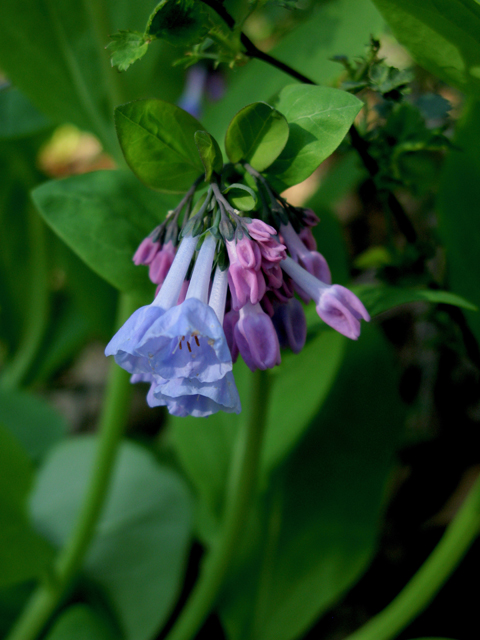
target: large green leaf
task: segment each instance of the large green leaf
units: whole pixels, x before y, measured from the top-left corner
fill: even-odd
[[[79,604],[71,607],[62,613],[56,621],[46,637],[46,640],[115,640],[115,635],[106,622],[101,618],[89,607],[85,605]]]
[[[282,365],[271,372],[271,393],[262,461],[262,476],[270,475],[286,457],[299,440],[315,414],[325,400],[338,372],[344,355],[346,339],[330,330],[312,341],[299,355],[293,355],[287,351],[282,351]],[[198,420],[193,418],[171,418],[173,443],[183,468],[194,485],[199,499],[199,526],[202,537],[209,538],[213,535],[222,515],[225,493],[225,479],[228,474],[237,431],[242,428],[249,411],[245,411],[238,416],[219,414],[212,416],[198,428]],[[248,408],[252,382],[252,374],[243,362],[235,364],[234,373],[243,407]],[[302,402],[298,402],[299,388],[302,394]]]
[[[459,124],[455,141],[459,149],[451,150],[444,165],[437,202],[439,213],[439,229],[446,251],[447,267],[450,285],[453,291],[463,296],[480,308],[480,228],[476,214],[480,200],[480,103],[471,103],[466,110],[463,120]],[[478,340],[480,340],[480,313],[467,311],[466,316]]]
[[[95,24],[88,4],[73,5],[66,0],[27,0],[21,4],[13,0],[4,0],[0,17],[0,66],[10,79],[38,108],[55,122],[72,122],[81,127],[95,131],[111,149],[118,149],[111,122],[113,71],[109,69],[104,50],[105,44]]]
[[[191,517],[191,504],[185,485],[175,473],[160,466],[149,452],[137,445],[126,442],[121,447],[108,499],[97,527],[97,534],[88,552],[84,565],[84,573],[100,585],[112,607],[127,640],[146,640],[151,638],[168,617],[181,586],[189,540]],[[32,515],[37,526],[54,545],[62,545],[70,533],[85,493],[86,480],[91,473],[97,442],[93,436],[73,439],[58,446],[41,469],[31,502]]]
[[[317,617],[339,599],[364,571],[373,553],[385,489],[404,414],[396,389],[396,380],[388,347],[374,328],[369,327],[358,342],[349,342],[347,355],[332,391],[297,449],[279,470],[265,495],[260,501],[250,524],[246,523],[241,547],[237,551],[234,570],[218,606],[230,640],[292,640],[301,636]],[[297,386],[298,404],[302,397],[302,388]],[[322,365],[319,357],[318,372]]]
[[[317,83],[327,85],[335,81],[342,73],[342,67],[330,59],[335,55],[342,54],[352,57],[362,54],[372,35],[379,36],[384,23],[383,19],[370,0],[335,0],[335,2],[327,2],[317,3],[313,13],[275,46],[269,53],[310,77]],[[210,132],[218,137],[223,135],[231,118],[241,105],[260,100],[270,102],[271,98],[285,86],[292,83],[292,78],[284,72],[260,60],[253,60],[245,67],[237,69],[231,79],[231,85],[225,96],[216,104],[209,107],[202,119]]]
[[[231,162],[246,161],[258,171],[264,171],[279,156],[288,140],[289,132],[288,124],[284,116],[278,111],[264,102],[256,102],[245,107],[236,114],[230,123],[226,133],[225,144],[227,154]]]
[[[480,97],[480,4],[475,0],[424,0],[420,3],[413,0],[373,0],[391,27],[398,40],[407,47],[418,63],[440,78],[466,92]]]
[[[40,459],[48,450],[52,446],[66,435],[67,429],[66,421],[57,411],[41,398],[30,393],[19,391],[5,391],[0,388],[0,421],[17,439],[21,443],[28,454],[35,460]]]
[[[115,287],[124,292],[137,292],[152,296],[153,286],[148,279],[146,267],[136,266],[132,263],[132,256],[139,244],[159,223],[177,199],[157,194],[142,186],[129,171],[100,171],[45,183],[33,191],[33,200],[46,221],[65,243],[97,273]]]
[[[286,146],[278,158],[268,169],[268,175],[273,185],[280,190],[303,181],[335,150],[342,141],[363,105],[356,97],[346,92],[331,88],[306,85],[289,85],[282,90],[275,105],[287,120],[290,132]]]
[[[157,99],[140,100],[115,108],[115,122],[120,144],[126,160],[132,170],[142,182],[153,189],[167,193],[181,193],[187,191],[193,182],[205,171],[196,147],[194,138],[195,132],[205,129],[193,116],[173,104]]]
[[[52,559],[53,554],[51,548],[44,539],[35,532],[27,518],[25,502],[33,479],[33,468],[29,457],[11,433],[0,424],[0,548],[0,587],[18,583],[38,577],[43,573]]]

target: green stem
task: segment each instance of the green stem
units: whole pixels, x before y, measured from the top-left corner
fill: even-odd
[[[480,478],[479,476],[464,503],[429,557],[410,581],[395,599],[382,611],[361,628],[349,636],[346,640],[390,640],[394,638],[427,607],[457,566],[477,536],[480,530]]]
[[[12,389],[18,387],[23,381],[27,375],[40,347],[48,323],[49,309],[49,296],[46,239],[44,224],[37,212],[31,207],[29,213],[29,224],[28,229],[30,253],[31,277],[29,288],[31,292],[30,297],[31,312],[26,319],[26,324],[24,336],[14,357],[2,374],[1,385],[2,389]]]
[[[82,565],[84,557],[95,533],[95,528],[106,498],[121,437],[127,421],[130,396],[129,374],[112,362],[107,383],[105,400],[99,423],[98,446],[92,472],[88,485],[85,498],[77,520],[70,537],[59,553],[53,567],[53,574],[34,592],[23,613],[6,640],[34,640],[43,629],[74,580]],[[119,302],[118,325],[122,324],[136,308],[131,298],[122,295]]]
[[[226,510],[223,528],[220,538],[206,559],[201,575],[191,594],[187,603],[169,634],[165,640],[191,640],[199,630],[214,605],[245,526],[251,506],[257,482],[263,436],[265,428],[268,403],[268,392],[269,380],[267,371],[257,371],[252,380],[253,388],[250,400],[251,409],[246,427],[240,434],[241,441],[239,446],[235,448],[235,457],[232,463],[232,473],[229,494],[226,501]]]

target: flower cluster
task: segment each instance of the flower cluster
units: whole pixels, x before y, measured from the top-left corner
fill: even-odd
[[[307,328],[303,306],[295,294],[306,304],[313,299],[319,316],[324,322],[351,339],[359,338],[361,319],[369,321],[369,315],[360,300],[345,287],[331,283],[330,270],[325,259],[318,251],[311,229],[319,222],[312,210],[293,207],[272,190],[264,178],[250,167],[244,165],[255,179],[264,207],[259,217],[245,217],[229,203],[218,182],[213,182],[196,206],[197,214],[191,213],[194,194],[201,180],[195,183],[176,209],[168,214],[166,220],[141,242],[133,258],[136,265],[148,265],[150,278],[158,287],[152,303],[137,310],[111,340],[106,349],[106,355],[114,355],[116,362],[132,374],[131,381],[150,383],[147,399],[149,406],[166,406],[171,415],[207,416],[220,411],[240,413],[241,406],[232,371],[233,364],[240,354],[251,370],[271,368],[281,363],[281,346],[299,354],[305,344]],[[185,207],[181,232],[178,218]]]

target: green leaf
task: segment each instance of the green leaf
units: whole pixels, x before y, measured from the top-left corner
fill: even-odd
[[[15,437],[33,460],[41,459],[51,447],[65,436],[68,428],[66,421],[57,411],[41,398],[30,393],[19,391],[5,391],[0,388],[0,421]]]
[[[63,611],[56,621],[46,637],[46,640],[115,640],[115,636],[108,624],[88,606],[81,604],[77,604]]]
[[[236,114],[230,123],[225,138],[225,146],[227,154],[231,162],[235,163],[242,160],[247,162],[258,171],[263,171],[273,163],[283,150],[287,142],[289,134],[289,128],[284,116],[278,111],[264,102],[256,102],[245,107]]]
[[[146,29],[146,35],[152,36],[166,40],[172,44],[179,46],[188,45],[198,41],[204,37],[208,31],[208,15],[199,2],[194,2],[187,0],[161,0],[150,16]]]
[[[96,581],[103,591],[127,640],[149,640],[167,619],[181,587],[189,541],[191,518],[191,505],[189,495],[183,482],[176,473],[160,466],[149,452],[137,445],[125,441],[121,446],[108,498],[97,527],[97,534],[87,554],[84,564],[84,571],[87,577]],[[60,546],[65,542],[73,526],[85,493],[86,482],[91,472],[97,445],[96,437],[78,437],[58,446],[41,469],[31,501],[32,515],[37,526],[53,544]]]
[[[220,173],[223,168],[223,159],[221,151],[217,142],[212,136],[205,131],[197,131],[194,136],[195,143],[203,165],[205,169],[205,181],[210,182],[213,172]]]
[[[111,123],[111,71],[105,64],[104,42],[93,24],[90,8],[84,4],[74,6],[62,0],[50,0],[46,5],[29,0],[21,5],[15,0],[4,0],[0,17],[0,66],[10,81],[24,93],[40,111],[56,123],[70,122],[84,129],[94,131],[113,153],[119,150]]]
[[[250,522],[245,523],[242,545],[237,550],[235,564],[220,602],[220,614],[230,640],[292,640],[303,636],[315,619],[333,605],[364,572],[373,554],[378,533],[378,524],[394,452],[403,423],[404,411],[397,393],[397,383],[388,346],[373,327],[368,327],[358,342],[348,342],[347,354],[334,387],[298,447],[275,475],[265,496],[261,498]]]
[[[375,4],[388,22],[395,36],[411,53],[418,63],[436,76],[464,91],[480,97],[480,4],[475,0],[425,0],[419,3],[414,0],[374,0]]]
[[[257,203],[257,198],[255,192],[249,187],[240,183],[233,183],[225,188],[223,192],[224,194],[228,194],[228,200],[232,205],[232,206],[241,211],[249,211],[254,209]]]
[[[276,106],[286,117],[290,131],[286,146],[278,158],[268,169],[267,176],[279,191],[305,180],[338,146],[346,135],[356,116],[364,104],[351,94],[335,89],[305,85],[289,85],[281,91]]]
[[[375,316],[385,311],[400,305],[415,302],[423,301],[440,304],[448,304],[474,311],[478,310],[475,306],[467,300],[456,294],[446,291],[426,289],[407,289],[378,285],[365,284],[351,288],[359,297],[365,305],[371,316]]]
[[[444,165],[443,172],[439,181],[440,187],[437,200],[437,208],[439,212],[439,232],[446,250],[447,266],[450,288],[480,307],[480,227],[475,217],[480,197],[480,102],[471,102],[467,107],[463,118],[458,125],[454,142],[460,149],[450,151]],[[480,342],[480,314],[466,311],[466,317],[476,337]]]
[[[115,120],[118,137],[126,160],[132,170],[141,181],[152,189],[168,193],[184,193],[204,170],[202,163],[197,151],[194,138],[196,131],[203,129],[202,125],[192,116],[175,105],[156,99],[147,99],[126,104],[115,108]]]
[[[282,365],[271,372],[271,395],[264,449],[262,457],[262,473],[264,477],[272,473],[297,444],[316,413],[326,399],[339,370],[345,353],[346,338],[330,330],[316,338],[297,356],[286,351],[282,351]],[[198,421],[193,418],[170,418],[174,447],[182,465],[199,496],[198,525],[201,537],[209,542],[214,536],[223,512],[225,492],[225,483],[238,430],[244,428],[243,422],[249,413],[245,412],[237,416],[226,416],[220,413],[212,416],[198,430]],[[239,361],[234,368],[235,379],[244,408],[249,406],[249,398],[252,391],[252,374],[243,361]],[[302,403],[298,402],[299,388],[302,394]]]
[[[384,20],[370,0],[335,0],[335,2],[314,3],[307,19],[298,22],[296,27],[280,40],[279,44],[268,52],[278,59],[286,61],[294,68],[300,70],[318,84],[325,85],[335,85],[342,72],[341,66],[330,59],[337,54],[343,54],[351,58],[360,55],[372,35],[377,36],[384,32]],[[218,138],[225,133],[232,114],[236,112],[240,105],[260,100],[273,104],[271,100],[281,89],[292,82],[291,78],[281,70],[273,68],[260,60],[252,60],[245,66],[237,69],[230,79],[229,89],[221,101],[207,108],[203,120],[208,130]]]
[[[29,100],[17,89],[9,89],[0,91],[0,138],[19,138],[28,136],[44,130],[51,126],[51,122],[33,106]]]
[[[33,467],[28,456],[14,437],[6,428],[0,425],[0,466],[1,470],[0,479],[0,520],[2,524],[0,528],[0,587],[14,584],[37,578],[43,573],[53,557],[52,549],[42,537],[35,532],[27,518],[25,504],[26,500],[33,478]]]
[[[111,53],[111,65],[118,67],[119,71],[124,71],[128,69],[130,65],[145,55],[149,44],[146,40],[144,34],[134,31],[127,30],[120,31],[110,37],[112,41],[106,47]]]
[[[283,351],[281,367],[272,370],[272,386],[270,406],[263,455],[263,463],[265,470],[270,471],[278,465],[295,446],[314,416],[327,398],[344,358],[347,340],[337,332],[327,331],[316,337],[299,355]],[[301,402],[299,402],[299,390],[301,390]]]
[[[154,286],[149,282],[147,268],[133,265],[132,257],[140,242],[159,224],[176,201],[173,197],[159,195],[147,189],[128,171],[98,171],[68,178],[60,181],[50,181],[32,191],[33,200],[45,220],[67,245],[98,274],[120,291],[152,296]]]

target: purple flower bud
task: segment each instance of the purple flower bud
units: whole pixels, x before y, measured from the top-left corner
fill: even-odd
[[[315,301],[317,312],[321,319],[340,333],[352,339],[357,339],[360,334],[360,320],[370,321],[370,317],[363,304],[351,291],[340,285],[329,285],[316,278],[291,259],[287,258],[282,264],[282,268],[301,288],[310,297]]]
[[[226,241],[227,250],[231,265],[238,262],[242,268],[247,269],[259,270],[261,266],[261,255],[260,250],[256,242],[244,235],[239,241]]]
[[[149,279],[155,284],[162,285],[174,260],[176,251],[172,242],[170,241],[159,250],[149,265]]]
[[[369,321],[370,317],[364,306],[358,298],[348,289],[340,285],[333,285],[323,292],[316,306],[317,312],[322,320],[344,335],[352,339],[358,339],[360,332],[360,320],[362,319]]]
[[[278,241],[278,236],[276,230],[269,225],[255,218],[252,222],[247,224],[247,228],[250,235],[258,244],[263,258],[271,262],[279,262],[286,257],[286,247]]]
[[[302,306],[297,299],[292,298],[285,304],[276,304],[274,307],[275,311],[272,320],[278,335],[280,345],[285,348],[288,347],[296,354],[302,350],[305,344],[307,332],[307,326],[305,314]]]
[[[135,253],[133,257],[133,261],[136,266],[141,264],[145,265],[149,265],[156,255],[160,248],[160,242],[153,242],[150,237],[146,237],[140,244]]]
[[[237,263],[230,266],[228,270],[228,279],[232,300],[232,307],[237,310],[244,306],[248,302],[255,304],[261,300],[266,291],[265,279],[261,271],[257,271],[243,268]]]
[[[302,214],[303,214],[302,220],[303,224],[307,226],[308,227],[313,227],[317,225],[320,221],[318,217],[315,213],[311,208],[307,208],[302,210]]]
[[[248,303],[240,309],[240,315],[239,320],[235,327],[234,332],[235,340],[238,346],[240,353],[248,367],[253,371],[260,369],[264,370],[280,364],[281,360],[279,344],[277,335],[271,319],[262,309],[259,303],[253,305]]]
[[[267,260],[262,260],[262,269],[265,276],[268,287],[271,288],[277,289],[281,287],[283,283],[283,273],[279,263],[275,262],[271,262]]]

